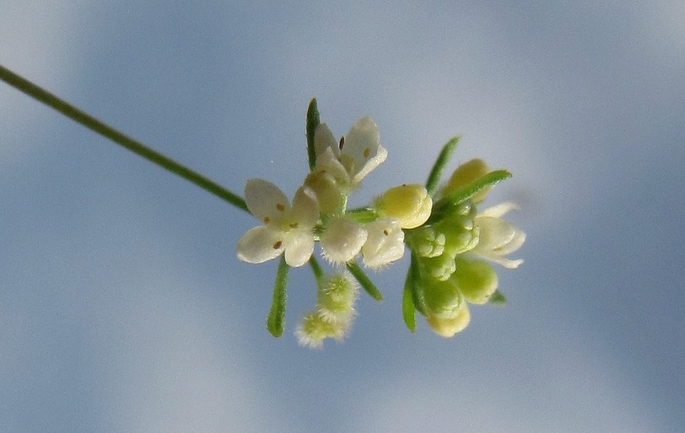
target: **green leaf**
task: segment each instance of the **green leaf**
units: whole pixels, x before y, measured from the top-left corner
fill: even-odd
[[[407,327],[411,333],[415,333],[416,327],[415,306],[412,297],[412,292],[409,286],[410,278],[409,271],[403,292],[402,305],[402,313],[404,322]]]
[[[284,255],[282,255],[279,264],[275,280],[272,304],[267,320],[267,330],[275,337],[279,337],[282,335],[285,323],[286,302],[287,296],[286,288],[287,284],[289,267],[285,261]]]
[[[362,287],[374,300],[378,301],[382,301],[383,297],[378,289],[370,279],[359,266],[356,262],[352,261],[347,263],[346,266],[350,273],[355,277]]]
[[[507,170],[495,170],[457,189],[447,196],[440,199],[434,205],[432,214],[426,224],[431,224],[441,220],[446,216],[452,214],[458,206],[470,199],[484,189],[497,184],[512,176]]]
[[[411,294],[414,308],[424,315],[426,310],[425,305],[424,293],[421,287],[421,274],[418,259],[414,253],[412,253],[407,279],[405,286],[409,288]]]
[[[496,290],[491,296],[487,302],[494,305],[503,306],[507,305],[507,300],[505,296],[498,290]]]
[[[459,141],[460,137],[457,136],[448,141],[444,146],[435,163],[430,173],[426,184],[426,188],[430,196],[433,196],[446,166]]]
[[[317,105],[317,101],[314,97],[309,104],[306,116],[306,133],[307,141],[308,159],[310,171],[314,169],[316,159],[316,155],[314,141],[315,130],[320,123],[320,117]]]

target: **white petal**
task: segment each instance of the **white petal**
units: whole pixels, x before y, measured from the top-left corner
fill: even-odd
[[[516,203],[509,201],[493,206],[488,208],[479,213],[479,216],[494,217],[501,217],[507,213],[511,210],[519,209],[519,207]]]
[[[367,240],[361,250],[364,265],[370,268],[376,268],[384,266],[401,258],[404,253],[404,233],[401,229],[397,220],[393,219],[380,219],[366,225],[368,235]]]
[[[516,251],[522,246],[526,239],[526,235],[523,231],[519,229],[514,227],[515,231],[514,237],[512,238],[510,242],[500,248],[496,250],[498,254],[503,255],[507,255]]]
[[[483,251],[492,251],[501,248],[509,243],[516,236],[516,229],[503,219],[496,217],[487,217],[479,216],[474,220],[480,229],[479,241],[474,250]]]
[[[369,117],[364,117],[355,123],[351,128],[346,137],[341,153],[352,158],[354,162],[354,170],[351,174],[354,178],[354,182],[356,183],[374,168],[384,161],[387,156],[387,152],[380,145],[380,137],[377,126],[373,120]]]
[[[336,180],[346,185],[350,183],[350,178],[347,171],[338,158],[329,147],[323,153],[317,156],[316,165],[315,167],[317,171],[322,171],[331,176]]]
[[[516,269],[520,265],[525,261],[522,259],[512,260],[507,258],[491,252],[487,253],[483,252],[483,253],[477,251],[476,255],[482,258],[498,264],[506,268],[511,269]]]
[[[386,160],[387,156],[387,151],[380,144],[376,150],[376,154],[368,160],[366,162],[358,171],[355,175],[352,182],[355,184],[359,183],[366,175]]]
[[[249,210],[253,215],[265,224],[280,220],[290,208],[289,200],[285,195],[277,186],[272,183],[262,179],[251,179],[247,181],[245,188],[245,200]]]
[[[307,187],[300,187],[297,191],[294,197],[290,218],[298,223],[300,229],[310,229],[314,227],[318,220],[319,216],[319,207],[317,198],[313,190]]]
[[[317,158],[324,153],[326,149],[330,148],[337,158],[339,152],[338,143],[332,133],[328,127],[325,123],[321,123],[315,128],[314,141],[315,153]]]
[[[344,263],[350,261],[357,255],[367,239],[367,231],[355,222],[345,218],[336,218],[331,221],[320,239],[321,246],[323,249],[325,258],[334,263]]]
[[[262,263],[277,257],[283,252],[282,235],[280,232],[272,230],[264,226],[260,226],[251,229],[242,236],[237,245],[237,255],[239,259],[248,263]]]
[[[314,250],[314,236],[310,233],[300,233],[293,236],[288,237],[285,242],[285,260],[288,265],[294,267],[300,267],[308,262]]]

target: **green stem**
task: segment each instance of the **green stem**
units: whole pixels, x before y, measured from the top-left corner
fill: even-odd
[[[214,194],[240,209],[249,212],[244,199],[209,179],[142,144],[69,104],[63,100],[0,65],[0,80],[21,91],[87,128],[103,136],[146,159]]]

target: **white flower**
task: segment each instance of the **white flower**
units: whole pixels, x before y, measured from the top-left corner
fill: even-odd
[[[301,187],[297,190],[291,206],[285,194],[275,185],[262,179],[249,179],[245,188],[245,200],[248,208],[253,215],[262,221],[263,225],[249,230],[239,241],[237,247],[237,254],[239,259],[249,263],[261,263],[277,257],[284,252],[286,262],[289,266],[298,267],[304,265],[310,258],[314,248],[314,240],[313,229],[319,218],[319,209],[317,200],[313,192],[309,188]]]
[[[401,258],[404,253],[404,233],[400,227],[399,219],[391,218],[382,218],[369,223],[365,227],[368,233],[367,240],[361,250],[364,266],[371,268],[378,268],[384,266]]]
[[[479,227],[480,231],[478,244],[472,249],[469,252],[513,270],[518,267],[523,261],[522,259],[512,260],[505,257],[507,255],[516,251],[523,245],[526,235],[522,230],[510,224],[500,217],[505,214],[510,210],[518,207],[512,202],[505,202],[484,210],[475,217],[475,225]]]
[[[342,264],[352,260],[359,252],[366,241],[368,235],[366,230],[357,223],[346,217],[335,217],[331,219],[324,232],[320,237],[320,242],[323,252],[323,256],[332,263]]]
[[[314,139],[315,151],[317,158],[315,170],[325,170],[339,182],[351,189],[355,187],[369,172],[386,160],[387,152],[380,144],[380,137],[377,126],[370,117],[364,117],[355,123],[344,138],[338,143],[325,123],[319,124],[316,129]]]

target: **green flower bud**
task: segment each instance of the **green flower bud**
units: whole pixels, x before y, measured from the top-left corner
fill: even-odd
[[[413,231],[408,232],[406,238],[408,246],[417,253],[420,257],[424,257],[428,258],[435,257],[442,255],[444,251],[445,241],[445,236],[443,233],[437,232],[434,227],[426,226]]]
[[[464,303],[462,307],[458,312],[456,316],[452,318],[442,318],[432,315],[428,315],[426,318],[428,324],[435,333],[446,338],[450,338],[467,327],[470,321],[470,313],[467,305]]]
[[[462,259],[456,259],[456,270],[452,276],[467,301],[474,304],[485,304],[498,287],[498,277],[494,269],[488,263],[481,261],[469,261]]]
[[[418,227],[427,221],[430,216],[432,208],[432,199],[425,188],[423,186],[416,184],[409,185],[405,184],[390,189],[376,199],[374,204],[380,217],[397,218],[400,222],[400,227],[404,229],[409,229]]]
[[[491,171],[484,161],[481,159],[473,159],[461,165],[454,171],[445,188],[444,193],[446,195],[467,184],[483,176]],[[473,202],[480,202],[485,198],[491,187],[485,188],[485,189],[472,197]]]
[[[440,281],[448,280],[456,269],[455,257],[448,254],[443,254],[439,256],[431,258],[423,258],[420,262],[429,276]]]
[[[445,281],[441,281],[430,278],[423,279],[423,287],[424,299],[426,310],[426,316],[433,316],[443,319],[448,319],[457,317],[465,303],[464,298],[455,281],[449,279]]]
[[[307,346],[314,348],[322,348],[324,339],[330,337],[339,341],[343,339],[349,328],[350,322],[331,322],[322,316],[317,309],[306,314],[295,332],[300,345]]]
[[[324,278],[318,292],[317,299],[317,306],[321,316],[329,322],[349,321],[355,315],[354,304],[357,298],[358,288],[355,280],[347,273],[338,273]]]
[[[473,217],[469,216],[463,216],[457,214],[444,219],[435,225],[436,229],[445,235],[444,253],[454,257],[472,249],[478,244],[480,227],[475,226]]]

